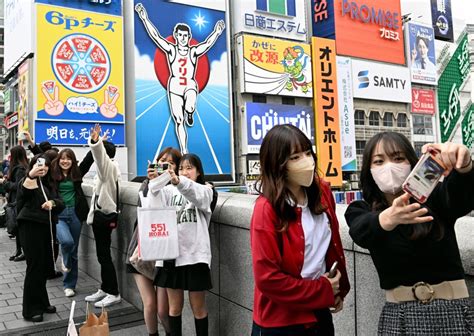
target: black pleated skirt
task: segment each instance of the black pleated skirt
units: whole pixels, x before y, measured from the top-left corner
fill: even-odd
[[[165,288],[188,290],[189,291],[204,291],[212,288],[211,276],[209,266],[205,263],[201,263],[176,267],[174,265],[174,261],[165,261],[163,267],[159,268],[154,280],[154,285]]]

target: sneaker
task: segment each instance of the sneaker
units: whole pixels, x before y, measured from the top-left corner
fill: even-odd
[[[61,268],[62,272],[67,273],[71,272],[70,271],[70,269],[65,266],[64,261],[61,257]]]
[[[121,302],[121,298],[120,294],[116,295],[107,294],[102,300],[95,303],[94,306],[98,308],[107,307]]]
[[[76,294],[74,290],[70,288],[65,288],[67,289],[64,289],[65,296],[68,297],[72,297],[76,295],[74,294]]]
[[[193,126],[194,122],[193,115],[193,113],[187,113],[187,119],[186,121],[188,126]]]
[[[91,295],[85,297],[85,301],[91,302],[95,302],[101,300],[108,295],[104,291],[100,289],[97,292]]]

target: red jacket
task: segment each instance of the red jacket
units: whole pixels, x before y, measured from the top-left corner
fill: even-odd
[[[316,322],[316,318],[313,311],[317,309],[326,308],[334,305],[334,297],[330,282],[324,277],[315,280],[301,279],[301,271],[303,266],[305,243],[303,227],[301,223],[301,208],[297,208],[297,219],[289,224],[288,230],[282,233],[278,233],[275,226],[279,221],[271,204],[264,196],[260,196],[256,202],[251,222],[250,232],[254,277],[255,281],[253,318],[254,322],[263,327],[278,327]],[[342,245],[339,232],[339,226],[335,211],[335,203],[330,188],[326,183],[322,182],[322,203],[327,206],[326,213],[329,219],[332,233],[331,240],[326,256],[326,268],[330,268],[334,261],[339,261],[338,268],[341,273],[340,288],[340,295],[343,299],[347,294],[350,288]],[[282,254],[279,247],[282,242]]]

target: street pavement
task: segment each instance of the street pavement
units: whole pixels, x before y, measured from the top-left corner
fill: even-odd
[[[76,300],[75,321],[77,328],[82,324],[86,311],[86,304],[84,297],[94,292],[100,287],[100,282],[79,270],[79,275],[76,296],[72,298],[65,297],[62,284],[62,278],[47,281],[47,289],[51,305],[56,306],[57,312],[54,314],[44,314],[44,321],[40,323],[36,323],[25,321],[22,316],[22,304],[23,286],[26,267],[26,261],[18,262],[9,261],[8,259],[15,249],[15,241],[10,239],[4,229],[0,229],[0,334],[5,334],[9,335],[18,334],[23,334],[28,327],[36,331],[40,330],[43,324],[44,329],[56,322],[67,320],[69,317],[72,300]],[[113,330],[121,327],[118,325],[111,328],[111,335],[132,335],[137,336],[144,335],[148,335],[144,324],[132,327],[124,326],[123,330]],[[135,308],[129,303],[122,299],[122,302],[107,308],[109,312],[109,316],[114,317],[114,311],[122,311]],[[95,308],[91,305],[96,313],[100,313],[100,309]],[[81,259],[78,264],[81,265]]]

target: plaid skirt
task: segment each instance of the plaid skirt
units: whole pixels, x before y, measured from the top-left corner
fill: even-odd
[[[384,307],[381,314],[378,327],[378,335],[429,335],[470,336],[474,335],[474,317],[473,300],[468,298],[463,299],[451,300],[434,300],[428,304],[422,304],[416,301],[400,303],[393,303],[387,302]]]

